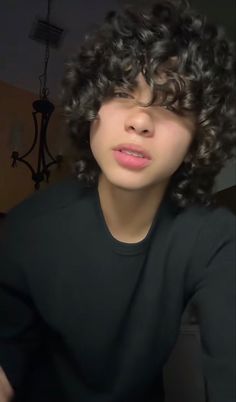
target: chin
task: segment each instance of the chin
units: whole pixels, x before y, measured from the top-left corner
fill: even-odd
[[[146,178],[139,175],[138,176],[138,172],[133,173],[128,175],[125,171],[125,174],[114,175],[110,174],[106,175],[106,180],[115,188],[126,191],[131,191],[129,192],[145,190],[151,187],[155,187],[158,185],[157,182],[154,183]]]

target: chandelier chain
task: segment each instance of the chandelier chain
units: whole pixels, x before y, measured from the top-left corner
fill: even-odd
[[[48,97],[49,95],[49,89],[47,86],[47,73],[48,65],[50,54],[50,45],[49,47],[50,39],[50,30],[49,25],[50,25],[51,5],[51,0],[47,0],[47,14],[46,18],[47,28],[47,34],[45,50],[44,64],[44,68],[43,73],[39,75],[40,87],[39,91],[39,95],[40,99],[44,99]]]

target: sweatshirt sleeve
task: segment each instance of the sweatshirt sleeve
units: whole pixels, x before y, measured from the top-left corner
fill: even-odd
[[[236,337],[235,331],[236,327],[236,293],[235,289],[236,283],[235,273],[236,269],[236,239],[235,241],[236,221],[235,216],[226,210],[220,209],[214,211],[206,221],[199,237],[194,254],[193,264],[195,272],[202,272],[196,284],[191,300],[196,309],[200,329],[202,353],[202,367],[208,402],[236,402],[235,382],[236,376],[235,370],[236,360],[236,353],[235,349]]]
[[[0,247],[0,365],[3,369],[11,385],[16,389],[21,387],[26,374],[30,368],[31,359],[33,359],[33,354],[40,344],[41,332],[38,315],[28,294],[26,282],[19,255],[19,251],[21,247],[19,238],[16,234],[17,230],[17,222],[12,225],[6,224],[6,229],[1,230]]]

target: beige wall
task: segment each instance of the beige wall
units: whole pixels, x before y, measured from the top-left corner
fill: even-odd
[[[33,139],[34,129],[32,114],[32,102],[37,99],[37,95],[31,93],[25,90],[17,88],[6,83],[0,81],[0,212],[6,212],[34,192],[34,184],[31,178],[31,174],[28,168],[19,162],[17,168],[11,168],[12,136],[15,126],[22,127],[22,139],[20,149],[21,153],[27,151],[31,144]],[[50,120],[48,128],[48,140],[49,148],[54,156],[60,148],[65,149],[65,140],[63,135],[62,122],[58,109],[56,108]],[[50,183],[57,181],[69,173],[68,165],[64,164],[60,171],[56,168],[53,170]],[[36,152],[27,159],[35,166],[36,156]],[[42,189],[48,184],[43,184]]]

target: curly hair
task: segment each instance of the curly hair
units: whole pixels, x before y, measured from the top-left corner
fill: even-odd
[[[187,157],[171,178],[168,189],[169,196],[180,209],[196,202],[206,205],[212,205],[212,196],[215,179],[227,160],[234,156],[234,147],[236,143],[236,98],[235,94],[236,82],[236,63],[233,43],[228,40],[222,28],[217,27],[190,8],[187,2],[161,1],[149,7],[136,10],[129,6],[118,12],[113,10],[106,17],[104,23],[86,38],[79,52],[66,64],[64,78],[62,84],[62,103],[70,134],[76,145],[77,153],[77,177],[89,186],[96,185],[100,169],[90,149],[89,140],[90,124],[96,117],[102,102],[112,96],[115,87],[134,88],[136,76],[141,72],[150,86],[153,96],[150,104],[158,100],[159,104],[169,107],[176,113],[193,112],[196,119],[196,132]],[[164,83],[157,79],[165,73]]]

